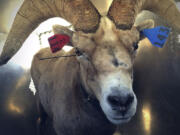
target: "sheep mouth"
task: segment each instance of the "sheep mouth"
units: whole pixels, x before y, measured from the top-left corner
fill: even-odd
[[[122,117],[120,118],[114,117],[111,119],[116,120],[130,120],[132,118],[130,117]]]

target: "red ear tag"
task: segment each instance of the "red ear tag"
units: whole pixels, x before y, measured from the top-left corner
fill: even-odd
[[[70,37],[66,35],[57,34],[53,35],[53,36],[48,38],[48,39],[52,53],[54,53],[62,49],[64,46],[65,45],[70,41]]]

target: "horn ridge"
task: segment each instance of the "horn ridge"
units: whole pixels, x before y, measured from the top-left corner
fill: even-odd
[[[138,0],[114,0],[111,5],[108,12],[107,16],[114,22],[117,28],[122,29],[131,29],[131,28],[133,25],[135,21],[136,16],[138,12],[138,8],[139,4],[138,5]]]
[[[76,30],[86,32],[95,32],[97,29],[99,25],[100,21],[100,17],[101,17],[98,11],[94,6],[89,0],[25,0],[17,13],[10,31],[9,33],[3,49],[2,53],[0,57],[0,65],[7,63],[10,58],[17,52],[22,45],[25,40],[29,35],[39,24],[48,19],[54,17],[61,17],[72,23],[72,24]]]
[[[146,0],[144,4],[143,10],[144,8],[144,10],[148,10],[153,12],[158,15],[164,19],[169,23],[173,25],[171,26],[175,26],[175,28],[177,28],[180,32],[180,12],[177,7],[174,1],[172,0],[154,0],[154,2],[153,2],[150,0]]]
[[[108,17],[114,22],[117,27],[117,28],[124,29],[131,29],[135,21],[137,14],[143,10],[147,10],[151,11],[165,19],[168,22],[173,25],[180,30],[180,12],[176,6],[174,0],[114,0],[111,5],[108,12]]]

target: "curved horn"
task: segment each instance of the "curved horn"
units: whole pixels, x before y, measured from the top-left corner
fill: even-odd
[[[174,1],[172,0],[114,0],[108,12],[108,17],[115,23],[118,28],[123,29],[130,29],[133,25],[135,21],[137,14],[143,10],[148,10],[153,12],[159,15],[165,19],[170,23],[180,30],[180,13],[177,8]]]
[[[116,25],[118,28],[123,29],[130,29],[134,23],[135,19],[135,17],[137,14],[138,10],[138,6],[137,1],[139,0],[114,0],[111,5],[107,15]]]
[[[42,22],[50,18],[55,17],[61,17],[72,23],[76,30],[86,32],[95,32],[98,27],[100,20],[100,16],[97,10],[89,0],[25,0],[21,7],[16,15],[15,19],[11,28],[11,29],[4,46],[3,51],[0,57],[0,65],[7,63],[10,58],[17,52],[22,45],[25,40],[34,29]]]
[[[155,13],[160,16],[166,20],[167,20],[167,22],[171,24],[176,28],[179,30],[180,30],[180,12],[177,7],[174,1],[175,0],[152,0],[155,2],[153,2],[150,0],[146,0],[146,4],[145,2],[144,5],[143,9],[151,11]]]

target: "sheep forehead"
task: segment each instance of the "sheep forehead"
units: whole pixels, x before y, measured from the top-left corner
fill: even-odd
[[[132,65],[133,58],[132,47],[133,49],[132,44],[138,40],[139,40],[139,34],[137,30],[136,29],[126,30],[121,30],[117,29],[115,25],[111,20],[106,17],[102,17],[100,25],[96,33],[92,34],[85,34],[86,36],[89,40],[84,40],[84,37],[80,42],[82,43],[83,49],[84,47],[86,51],[89,52],[88,50],[90,50],[90,54],[92,58],[92,61],[95,65],[97,67],[103,70],[103,69],[107,71],[108,70],[114,70],[113,60],[117,60],[120,62],[124,63],[130,67],[131,69]],[[93,39],[93,42],[90,40]]]
[[[110,42],[116,46],[118,45],[116,44],[122,45],[120,46],[131,47],[131,45],[139,40],[139,34],[138,30],[134,27],[133,26],[131,30],[123,30],[117,29],[115,25],[110,19],[106,17],[102,17],[101,22],[99,28],[95,34],[93,36],[95,40],[95,41],[98,45],[103,43],[104,42]]]
[[[112,46],[107,43],[100,47],[97,47],[95,51],[92,56],[92,62],[93,62],[95,67],[103,72],[113,72],[118,70],[121,68],[117,68],[117,66],[113,63],[117,62],[118,64],[118,65],[123,63],[124,64],[126,65],[127,69],[130,69],[132,66],[132,58],[130,54],[126,49],[126,48],[119,46],[121,47],[118,47]]]
[[[106,17],[102,17],[101,20],[101,22],[99,27],[97,31],[94,36],[97,41],[116,41],[118,40],[117,33],[115,32],[116,28],[115,24],[109,19]],[[99,39],[100,37],[100,40]]]
[[[101,20],[100,26],[96,33],[93,36],[95,40],[96,46],[97,46],[95,52],[98,52],[100,56],[106,55],[108,56],[109,54],[118,56],[119,59],[122,55],[123,56],[122,58],[127,57],[125,58],[130,58],[129,56],[132,54],[131,51],[133,43],[136,43],[139,39],[139,32],[134,28],[133,28],[130,30],[121,30],[117,29],[115,25],[111,20],[106,17],[103,17]],[[102,53],[99,53],[100,52]]]

